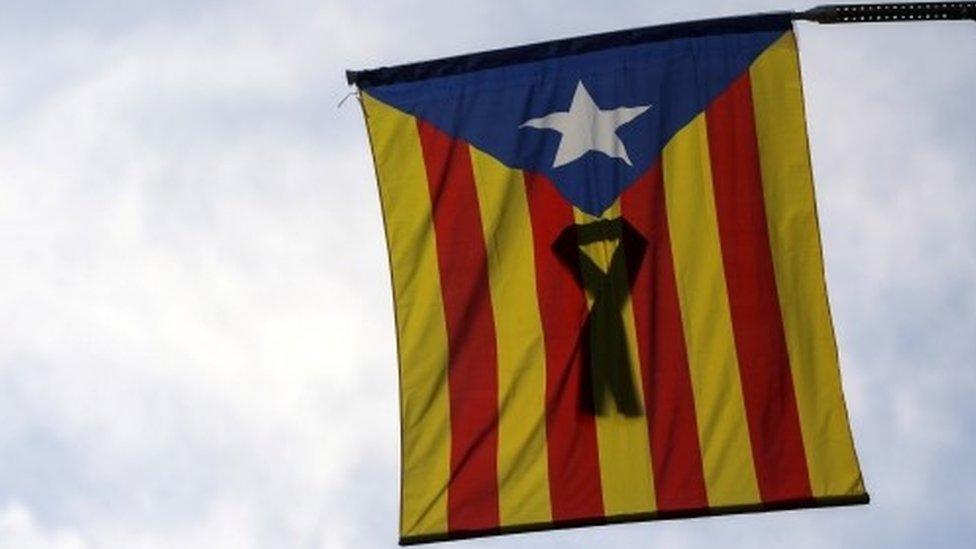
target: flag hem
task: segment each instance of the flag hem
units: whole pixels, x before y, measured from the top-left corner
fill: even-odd
[[[734,505],[697,509],[649,512],[548,522],[513,525],[487,529],[431,534],[424,534],[400,537],[398,544],[404,546],[512,534],[557,530],[606,525],[679,519],[698,518],[749,513],[756,513],[845,506],[865,505],[871,502],[868,493],[853,495],[833,496],[765,503]]]
[[[613,48],[681,38],[744,32],[788,30],[796,16],[795,12],[781,11],[674,23],[554,40],[394,66],[363,70],[346,70],[347,82],[361,89],[467,73],[475,71],[592,52]]]
[[[826,310],[831,336],[834,341],[834,365],[838,378],[840,397],[848,438],[851,442],[851,448],[859,479],[861,488],[866,490],[866,483],[854,440],[853,427],[850,417],[850,412],[843,386],[843,373],[841,369],[840,344],[838,340],[827,284],[826,259],[823,242],[812,151],[806,117],[807,109],[805,90],[803,83],[803,65],[800,53],[799,36],[794,30],[793,34],[795,43],[793,52],[796,62],[798,75],[800,100],[799,104],[805,129],[804,134],[806,153],[811,183],[809,190],[813,207],[813,220],[815,228],[816,245],[819,255],[819,264],[822,283],[822,290],[826,304]]]
[[[361,108],[369,146],[376,184],[377,196],[381,212],[388,265],[389,283],[395,335],[394,339],[396,356],[398,408],[397,412],[399,427],[398,433],[399,459],[401,466],[398,477],[398,500],[400,504],[398,512],[398,526],[403,528],[403,503],[404,481],[402,467],[404,461],[404,441],[403,390],[402,370],[400,363],[401,350],[400,331],[400,320],[397,310],[397,301],[396,288],[393,272],[393,253],[392,244],[387,223],[387,213],[382,194],[382,187],[374,137],[369,127],[370,114],[367,109],[360,90],[356,95]]]

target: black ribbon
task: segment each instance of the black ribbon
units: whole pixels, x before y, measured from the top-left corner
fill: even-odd
[[[570,226],[563,230],[552,247],[557,257],[572,273],[578,284],[589,293],[593,301],[583,328],[585,335],[583,357],[584,362],[581,407],[592,414],[605,415],[608,410],[608,397],[612,397],[619,412],[626,416],[639,416],[643,414],[643,408],[639,400],[631,365],[638,358],[630,356],[622,314],[623,307],[630,293],[633,279],[646,251],[647,240],[621,217],[610,220],[602,219],[587,224]],[[605,273],[591,258],[581,251],[580,247],[593,243],[618,241],[610,260]]]

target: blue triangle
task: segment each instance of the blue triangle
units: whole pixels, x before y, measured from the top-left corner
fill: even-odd
[[[370,87],[367,91],[375,98],[429,122],[450,135],[465,140],[513,168],[542,173],[550,179],[568,201],[591,215],[601,215],[626,188],[656,163],[667,141],[701,112],[753,63],[756,58],[783,34],[781,30],[677,38],[428,79]],[[525,121],[557,111],[568,111],[578,82],[582,82],[601,110],[651,104],[652,108],[615,132],[625,145],[632,165],[594,150],[560,167],[552,167],[561,136],[559,132],[520,127]]]

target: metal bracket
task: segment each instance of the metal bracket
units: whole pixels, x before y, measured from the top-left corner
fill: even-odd
[[[796,13],[795,19],[812,21],[823,24],[856,23],[889,22],[923,21],[976,20],[976,2],[924,2],[920,3],[870,4],[846,4],[818,6],[803,12]]]

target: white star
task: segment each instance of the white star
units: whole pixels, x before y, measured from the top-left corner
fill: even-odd
[[[628,165],[632,165],[624,145],[617,135],[616,130],[645,112],[651,105],[632,107],[620,107],[610,110],[600,110],[581,81],[578,82],[569,111],[556,111],[542,117],[531,119],[521,124],[519,128],[553,129],[562,134],[553,165],[553,169],[574,161],[590,151],[598,151],[612,158],[619,158]]]

